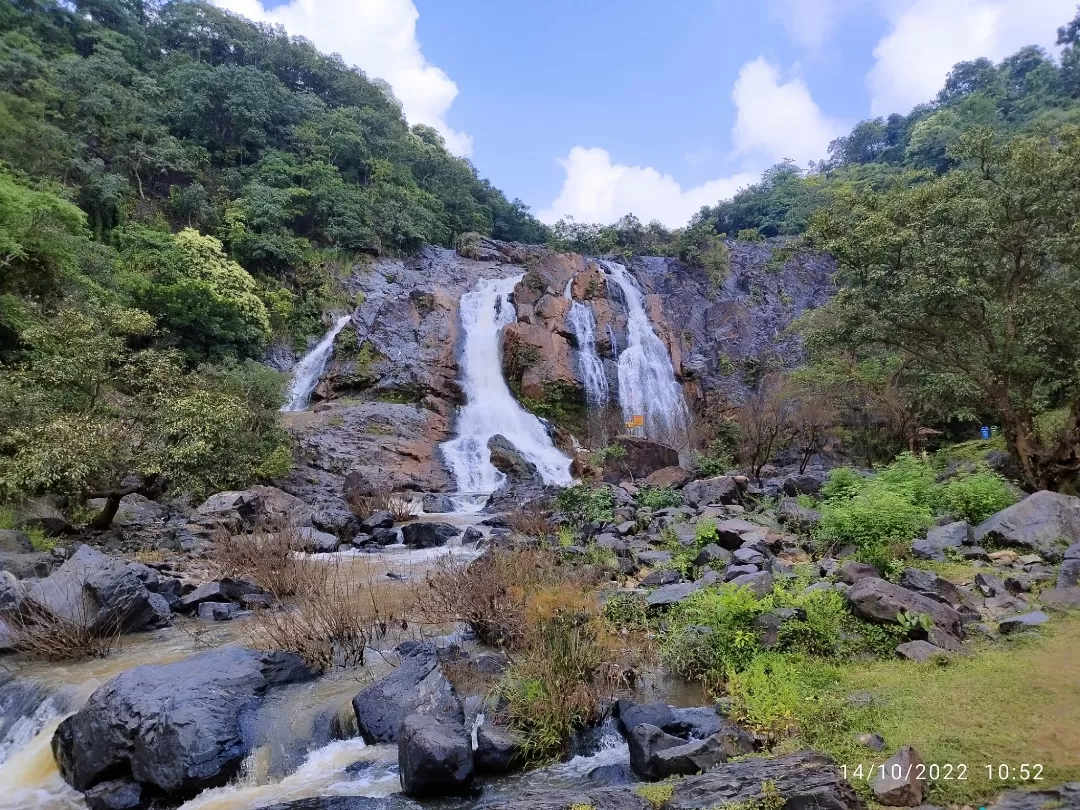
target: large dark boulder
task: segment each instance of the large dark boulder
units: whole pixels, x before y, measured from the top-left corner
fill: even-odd
[[[114,559],[83,544],[54,574],[34,583],[27,593],[27,600],[36,607],[75,625],[88,627],[96,632],[134,631],[165,626],[171,622],[171,612],[167,598],[150,590],[147,585],[159,583],[158,573],[139,563],[129,563]]]
[[[398,756],[400,780],[403,794],[416,798],[428,798],[467,793],[472,785],[474,773],[473,756],[469,736],[461,723],[441,721],[431,716],[414,714],[406,717],[399,731]]]
[[[926,560],[943,561],[947,559],[946,552],[949,549],[959,550],[963,545],[970,545],[974,543],[974,537],[972,527],[965,521],[960,521],[941,526],[932,527],[928,532],[926,537],[917,540],[913,543],[912,550],[915,557]]]
[[[511,483],[540,483],[542,480],[536,465],[523,456],[513,443],[501,434],[496,434],[488,439],[487,445],[490,453],[490,461],[495,468],[504,474]]]
[[[1047,810],[1047,808],[1057,808],[1061,810],[1075,810],[1080,807],[1080,782],[1072,782],[1055,787],[1036,790],[1014,790],[1006,792],[992,806],[991,810]]]
[[[412,522],[404,525],[401,530],[404,544],[412,548],[429,548],[447,545],[448,540],[461,534],[461,530],[451,524],[431,522]]]
[[[453,687],[440,670],[435,647],[431,644],[419,644],[409,650],[392,673],[358,693],[352,700],[360,734],[369,743],[396,742],[402,724],[407,716],[415,714],[428,715],[450,723],[464,723],[464,713],[461,701]]]
[[[974,529],[974,539],[977,544],[989,543],[1029,548],[1052,560],[1061,559],[1065,546],[1080,539],[1080,498],[1048,491],[1039,491],[1030,495],[1023,500],[993,515]]]
[[[631,768],[640,776],[652,780],[658,780],[677,775],[688,775],[704,771],[726,760],[727,756],[722,742],[716,737],[688,741],[667,733],[655,725],[643,723],[632,728],[627,738],[629,746]]]
[[[474,762],[476,770],[481,773],[496,774],[506,773],[523,763],[523,742],[520,736],[507,728],[497,727],[484,723],[476,730],[476,747],[474,753]]]
[[[289,525],[297,527],[312,526],[316,509],[297,497],[272,486],[254,486],[247,490],[219,492],[211,496],[195,509],[194,521],[207,526],[224,526],[234,529],[251,529],[258,525],[274,526],[279,525]]]
[[[637,481],[641,481],[653,473],[669,467],[677,467],[679,463],[678,452],[672,447],[646,438],[633,436],[619,436],[614,441],[614,445],[622,448],[623,454],[606,454],[603,467],[603,480],[609,483],[616,484],[628,478]]]
[[[721,476],[694,481],[688,484],[683,489],[684,502],[691,507],[704,506],[710,504],[720,504],[729,505],[741,503],[745,484],[731,476]]]
[[[960,615],[951,607],[926,596],[877,578],[861,578],[847,590],[847,597],[855,613],[862,618],[875,622],[896,623],[898,614],[902,612],[914,615],[924,614],[930,617],[936,628],[957,639],[962,636],[962,621]]]
[[[84,791],[109,780],[133,781],[174,801],[189,798],[205,788],[223,785],[235,776],[253,744],[246,733],[247,719],[270,688],[312,677],[312,671],[295,655],[284,653],[263,653],[241,648],[225,648],[199,654],[175,663],[140,666],[124,672],[97,689],[80,711],[62,721],[52,739],[52,750],[62,777],[76,789]]]
[[[955,584],[931,571],[906,566],[898,584],[903,587],[929,597],[938,601],[942,601],[952,606],[958,605],[961,601],[960,590]]]

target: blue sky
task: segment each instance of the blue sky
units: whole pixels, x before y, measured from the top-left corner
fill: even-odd
[[[268,0],[217,0],[222,5],[252,18],[275,21],[391,84],[410,121],[431,124],[442,132],[451,151],[469,157],[481,172],[512,197],[520,197],[547,222],[568,214],[581,221],[611,221],[628,212],[676,227],[702,204],[711,204],[753,181],[762,169],[786,157],[803,164],[824,157],[828,141],[868,116],[906,111],[933,96],[953,62],[985,55],[997,60],[1030,42],[1053,49],[1056,28],[1075,14],[1077,0],[590,0]]]

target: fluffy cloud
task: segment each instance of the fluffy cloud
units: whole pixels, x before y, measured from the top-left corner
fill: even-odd
[[[874,116],[896,112],[905,113],[917,104],[931,100],[942,85],[951,67],[957,62],[984,56],[998,61],[1028,43],[1053,48],[1057,29],[1075,14],[1076,0],[909,0],[904,3],[885,3],[882,7],[890,22],[890,29],[874,49],[875,63],[867,78],[872,99],[871,110]]]
[[[282,24],[292,34],[307,37],[322,51],[339,53],[348,64],[356,65],[371,76],[387,80],[399,100],[410,123],[431,125],[442,134],[451,153],[468,157],[472,151],[471,137],[450,127],[445,117],[458,91],[456,84],[439,68],[426,61],[416,36],[417,9],[411,0],[293,0],[271,10],[265,9],[258,0],[217,0],[219,5],[253,20]]]
[[[574,146],[566,158],[558,160],[567,173],[564,184],[558,196],[548,209],[539,212],[538,216],[543,222],[553,223],[563,216],[571,216],[582,222],[610,223],[627,213],[632,213],[644,222],[658,220],[668,227],[680,227],[704,205],[712,205],[758,178],[754,173],[741,173],[734,176],[710,181],[694,188],[684,189],[669,175],[664,175],[650,167],[633,167],[614,163],[605,149]]]
[[[854,4],[855,0],[768,0],[767,5],[770,19],[781,24],[795,43],[812,50],[817,50],[824,44],[841,14]]]
[[[789,157],[801,164],[824,157],[828,143],[844,130],[840,124],[824,115],[813,101],[805,83],[797,78],[782,84],[779,69],[761,58],[743,65],[732,92],[737,117],[731,134],[736,156],[743,164],[743,171],[685,189],[672,177],[653,168],[616,164],[605,149],[576,146],[559,163],[567,173],[561,191],[549,207],[537,213],[540,220],[550,223],[568,215],[579,221],[609,223],[630,212],[645,222],[655,219],[670,227],[682,226],[701,207],[732,196],[738,189],[757,181],[761,168]]]
[[[761,157],[771,163],[788,157],[800,165],[825,157],[828,143],[844,131],[843,125],[825,115],[813,100],[806,84],[799,77],[782,84],[778,68],[762,58],[743,64],[731,94],[736,108],[736,120],[732,135],[736,154]]]

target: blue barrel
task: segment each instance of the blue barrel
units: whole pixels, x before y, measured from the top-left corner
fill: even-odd
[[[991,430],[989,426],[984,425],[980,429],[980,435],[983,440],[989,440],[991,436]]]

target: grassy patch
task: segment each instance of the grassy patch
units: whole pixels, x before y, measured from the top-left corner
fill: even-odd
[[[659,782],[656,783],[640,785],[635,788],[635,793],[639,796],[644,799],[654,808],[660,808],[672,799],[674,788],[673,782]]]
[[[934,804],[978,804],[1019,783],[988,779],[986,765],[1007,764],[1015,770],[1022,763],[1043,765],[1043,780],[1032,785],[1049,786],[1076,779],[1080,773],[1080,649],[1080,615],[1060,619],[1041,635],[1013,638],[979,649],[973,656],[953,658],[945,665],[920,665],[898,660],[883,660],[844,665],[818,665],[815,677],[819,686],[807,688],[797,713],[805,717],[799,734],[783,745],[794,749],[808,743],[833,755],[839,764],[879,764],[905,743],[914,746],[927,764],[967,764],[967,780],[937,782],[927,800]],[[883,735],[887,743],[886,751],[876,755],[856,743],[856,735],[873,730]],[[869,706],[857,706],[843,699],[855,692],[868,692],[875,697]]]
[[[55,546],[55,538],[48,537],[40,527],[26,527],[17,517],[15,511],[7,507],[0,507],[0,529],[7,530],[18,530],[27,536],[34,551],[43,552],[51,552]]]

